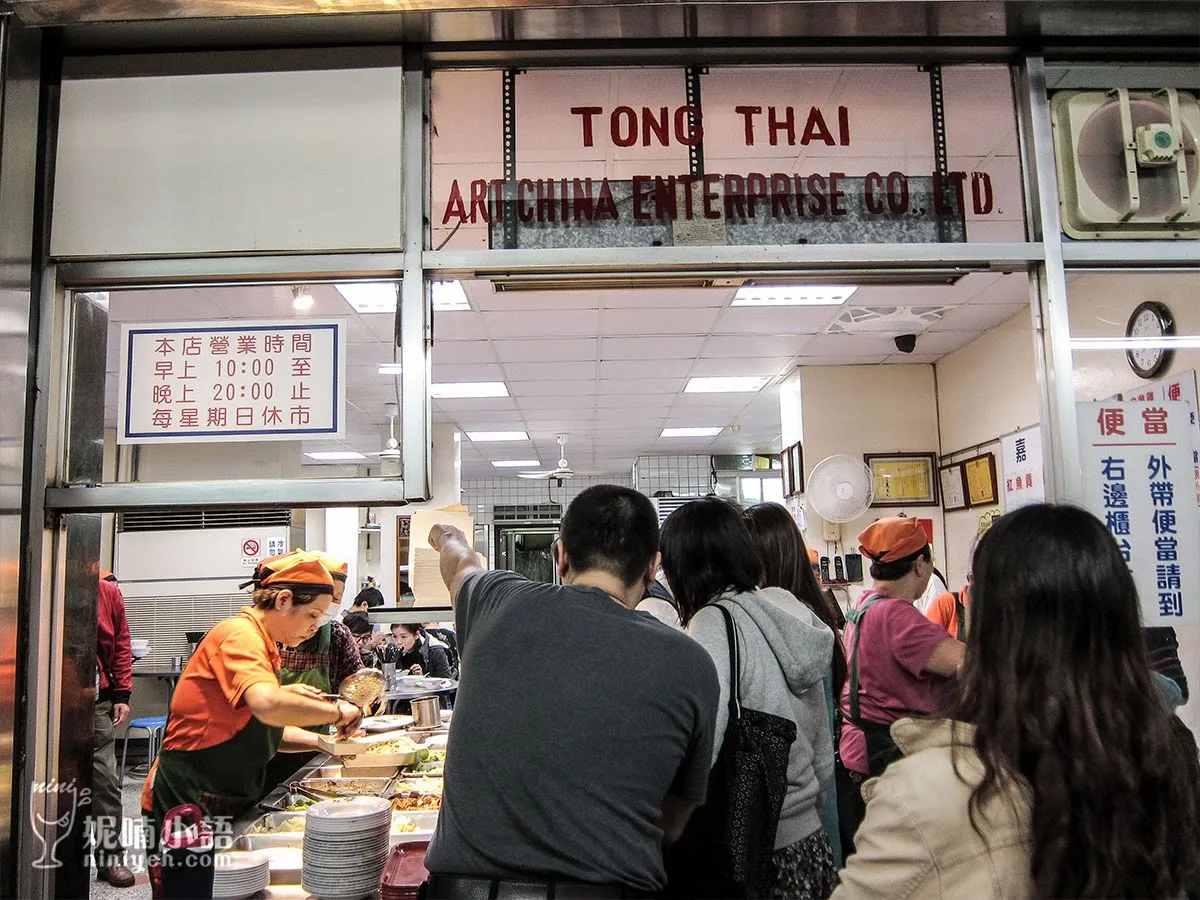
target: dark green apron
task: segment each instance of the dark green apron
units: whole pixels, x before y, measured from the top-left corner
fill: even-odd
[[[846,620],[855,625],[854,644],[851,653],[849,677],[849,721],[863,733],[868,757],[868,775],[875,776],[881,774],[890,763],[903,755],[891,737],[890,725],[866,720],[861,717],[859,701],[859,680],[858,651],[861,638],[862,621],[867,610],[879,601],[887,598],[881,594],[874,597],[860,607],[847,611]]]
[[[153,813],[157,823],[163,823],[166,812],[178,805],[192,803],[200,807],[206,818],[225,816],[234,819],[244,814],[262,795],[267,765],[277,752],[282,740],[283,727],[266,726],[252,715],[246,725],[237,733],[222,743],[199,750],[160,750],[153,787]]]
[[[954,595],[954,599],[958,624],[956,630],[955,638],[959,641],[965,643],[966,639],[965,612],[965,606],[963,599],[962,592],[957,593],[959,594]]]
[[[302,670],[293,670],[282,664],[279,673],[281,685],[294,684],[308,684],[327,694],[332,693],[331,669],[331,659],[332,627],[331,623],[327,623],[319,628],[316,635],[316,650],[309,652],[303,652],[303,656],[310,658],[315,662],[312,667]],[[305,730],[327,736],[331,732],[328,725],[305,726]],[[285,658],[288,651],[284,651]]]

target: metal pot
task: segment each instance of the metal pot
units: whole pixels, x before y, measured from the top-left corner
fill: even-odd
[[[414,726],[418,728],[431,728],[441,724],[442,719],[441,714],[440,700],[436,697],[426,697],[410,701],[414,720]]]

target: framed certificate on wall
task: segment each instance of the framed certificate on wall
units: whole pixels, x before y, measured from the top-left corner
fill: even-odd
[[[966,479],[968,504],[972,507],[994,505],[998,503],[998,490],[995,459],[994,453],[985,453],[964,461],[962,465]]]
[[[788,498],[804,493],[804,473],[802,444],[798,442],[783,449],[781,456],[781,465],[784,497]]]
[[[969,508],[966,474],[962,463],[957,463],[939,468],[939,479],[942,497],[942,506],[945,511],[963,510]]]
[[[874,483],[875,493],[872,507],[894,507],[932,505],[938,505],[937,458],[935,453],[895,453],[891,454],[864,454],[864,460],[871,471]]]

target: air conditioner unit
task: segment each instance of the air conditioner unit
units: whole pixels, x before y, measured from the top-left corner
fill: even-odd
[[[673,497],[656,497],[652,498],[652,502],[655,508],[660,526],[664,523],[669,515],[681,506],[693,500],[700,499],[698,496],[689,496]]]
[[[1196,153],[1200,135],[1200,105],[1194,95],[1171,88],[1154,91],[1136,91],[1120,88],[1108,91],[1061,91],[1051,99],[1051,113],[1064,233],[1077,239],[1200,238],[1200,162]]]

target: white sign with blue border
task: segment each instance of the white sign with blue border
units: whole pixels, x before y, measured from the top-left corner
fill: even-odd
[[[122,325],[119,379],[118,442],[128,444],[180,442],[269,441],[341,437],[344,431],[346,326],[344,320],[307,320],[284,323],[251,321]]]

